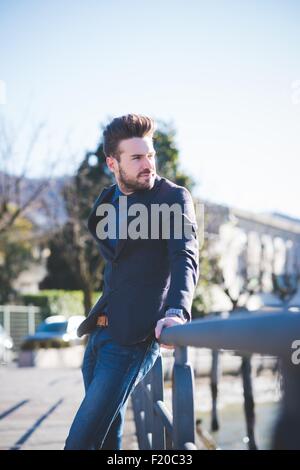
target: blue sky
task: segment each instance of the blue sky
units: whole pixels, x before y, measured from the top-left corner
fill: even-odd
[[[299,162],[300,153],[300,2],[279,0],[241,1],[154,0],[150,2],[111,0],[64,1],[0,0],[0,80],[5,84],[6,100],[0,104],[0,114],[15,126],[24,119],[28,130],[40,121],[46,121],[46,127],[35,153],[31,167],[32,174],[43,173],[49,153],[57,153],[67,138],[69,157],[61,159],[57,172],[70,172],[88,149],[94,149],[100,134],[100,125],[111,117],[131,112],[148,114],[155,118],[174,122],[182,168],[193,175],[198,183],[197,194],[212,201],[260,212],[277,210],[300,218]],[[21,168],[22,153],[19,149],[18,157]]]

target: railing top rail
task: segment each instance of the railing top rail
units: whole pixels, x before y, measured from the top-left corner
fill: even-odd
[[[15,312],[18,313],[26,313],[30,311],[33,312],[38,312],[41,310],[40,307],[39,307],[32,305],[26,305],[28,306],[20,305],[0,305],[0,312],[9,311],[13,313]]]
[[[248,313],[236,311],[235,314],[226,318],[211,318],[198,320],[194,320],[188,324],[180,325],[164,329],[161,335],[160,341],[165,344],[173,344],[177,346],[190,346],[214,349],[226,349],[249,353],[269,354],[282,357],[291,357],[292,349],[292,345],[295,340],[300,340],[300,313],[292,312],[286,309],[270,313],[260,310],[254,312]]]

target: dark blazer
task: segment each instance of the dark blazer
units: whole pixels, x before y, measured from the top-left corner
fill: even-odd
[[[116,184],[104,189],[96,201],[88,219],[88,228],[98,244],[102,255],[107,262],[104,273],[104,285],[103,294],[92,308],[88,316],[81,324],[78,329],[78,336],[90,333],[95,327],[98,314],[105,312],[109,319],[109,329],[112,337],[121,344],[128,345],[143,341],[149,337],[154,336],[154,332],[157,321],[165,316],[166,307],[182,308],[191,320],[191,307],[195,288],[198,278],[198,250],[197,227],[193,202],[188,190],[175,184],[164,178],[156,176],[155,183],[151,190],[138,191],[134,194],[137,202],[145,204],[149,213],[151,204],[166,204],[170,205],[177,203],[181,204],[184,223],[192,226],[193,236],[188,238],[175,239],[171,230],[171,237],[167,240],[162,238],[160,230],[158,239],[140,239],[134,240],[130,238],[119,240],[114,251],[104,240],[99,240],[96,234],[96,227],[101,217],[96,215],[96,209],[101,204],[110,202],[115,190]],[[151,223],[149,218],[149,231]]]

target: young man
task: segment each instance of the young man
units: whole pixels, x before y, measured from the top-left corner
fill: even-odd
[[[82,370],[86,394],[73,422],[64,449],[121,449],[122,430],[128,397],[138,383],[152,367],[160,353],[159,338],[162,328],[185,323],[191,319],[191,308],[194,291],[198,278],[198,253],[197,230],[193,202],[190,194],[186,189],[156,175],[155,152],[153,144],[154,123],[152,119],[139,115],[131,114],[114,119],[105,129],[103,135],[103,146],[108,168],[114,173],[116,184],[104,189],[96,201],[88,220],[88,228],[95,239],[106,262],[103,293],[85,320],[78,329],[78,335],[90,334],[83,362]],[[179,213],[169,211],[169,219],[163,215],[155,219],[156,207],[180,209]],[[180,222],[186,230],[178,235],[173,227]],[[133,218],[138,212],[140,216],[139,220]]]

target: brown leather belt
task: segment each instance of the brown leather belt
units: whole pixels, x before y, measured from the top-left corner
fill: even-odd
[[[102,314],[98,316],[97,321],[97,326],[106,327],[108,326],[108,317],[106,315]]]

